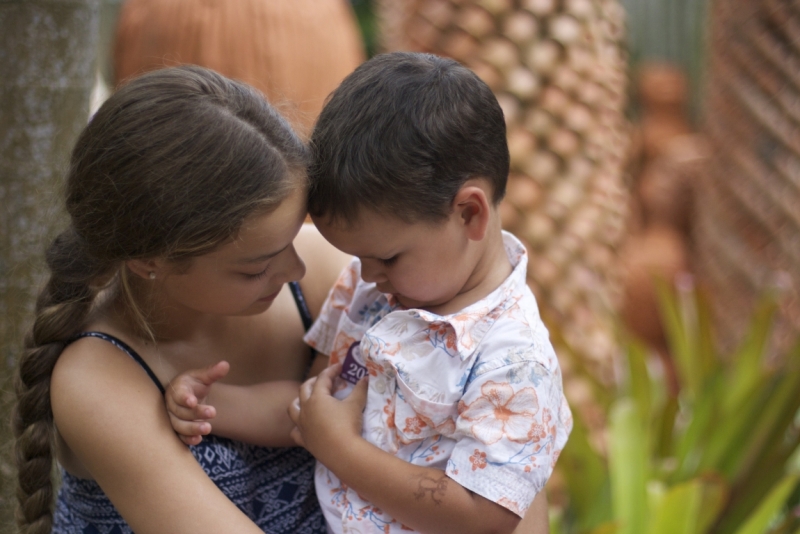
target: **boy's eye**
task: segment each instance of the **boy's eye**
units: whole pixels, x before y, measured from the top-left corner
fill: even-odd
[[[393,265],[397,261],[398,257],[398,255],[396,255],[392,257],[387,259],[382,259],[380,260],[383,265],[388,267],[389,266]]]

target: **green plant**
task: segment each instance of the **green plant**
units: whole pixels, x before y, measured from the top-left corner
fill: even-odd
[[[715,350],[708,303],[700,293],[673,290],[660,283],[661,311],[680,387],[678,395],[671,394],[659,369],[648,357],[647,350],[635,340],[628,340],[626,353],[627,377],[610,402],[601,399],[600,404],[608,407],[608,454],[601,454],[589,442],[585,424],[576,413],[574,431],[557,467],[565,482],[568,504],[552,517],[552,533],[623,534],[723,534],[800,533],[800,519],[792,509],[800,500],[797,487],[800,479],[794,460],[800,441],[798,414],[800,407],[800,344],[784,355],[769,355],[769,339],[776,304],[768,298],[756,310],[750,329],[737,352],[725,358]]]

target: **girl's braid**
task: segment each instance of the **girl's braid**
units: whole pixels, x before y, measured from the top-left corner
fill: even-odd
[[[17,521],[22,532],[29,534],[51,533],[54,495],[52,475],[54,448],[53,416],[50,404],[50,377],[56,362],[69,339],[83,327],[96,292],[89,285],[102,271],[94,260],[85,253],[75,232],[68,229],[53,241],[46,253],[47,264],[51,272],[50,278],[38,298],[34,323],[24,342],[24,351],[19,361],[15,382],[17,401],[12,417],[13,432],[16,438],[15,454],[18,473],[18,498]]]

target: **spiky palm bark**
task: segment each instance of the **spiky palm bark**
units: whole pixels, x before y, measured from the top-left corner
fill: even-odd
[[[721,341],[729,348],[741,339],[754,303],[765,292],[775,290],[780,294],[781,311],[774,338],[776,350],[785,349],[800,329],[800,135],[800,109],[797,105],[800,97],[800,3],[780,0],[745,0],[735,3],[715,0],[711,11],[712,29],[704,128],[713,149],[709,164],[698,185],[695,236],[695,252],[698,270],[713,294]]]

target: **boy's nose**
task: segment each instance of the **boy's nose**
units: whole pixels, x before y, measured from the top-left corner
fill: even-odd
[[[381,268],[379,261],[374,259],[361,259],[361,276],[364,281],[370,283],[372,282],[379,283],[386,279]]]

